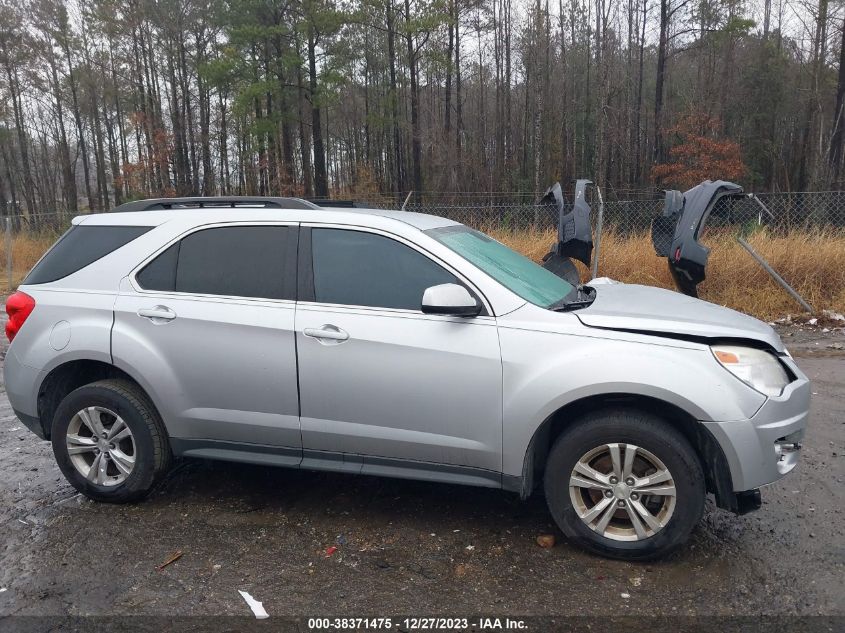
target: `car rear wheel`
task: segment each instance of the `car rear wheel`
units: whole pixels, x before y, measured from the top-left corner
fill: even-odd
[[[136,385],[124,380],[102,380],[76,389],[61,401],[54,418],[51,436],[54,454],[60,468],[67,479],[79,492],[96,501],[122,503],[138,500],[148,494],[168,471],[171,454],[163,424],[157,412],[146,396]]]
[[[702,516],[706,491],[702,469],[694,449],[680,432],[660,418],[640,411],[617,409],[591,413],[572,425],[557,438],[548,457],[544,482],[547,501],[554,518],[566,537],[591,551],[605,556],[633,560],[646,560],[666,555],[684,543]]]

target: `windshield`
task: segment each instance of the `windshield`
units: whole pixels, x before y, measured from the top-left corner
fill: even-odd
[[[429,230],[425,232],[476,266],[525,300],[542,307],[547,308],[559,303],[574,289],[572,285],[529,259],[482,233],[462,225],[455,225]]]

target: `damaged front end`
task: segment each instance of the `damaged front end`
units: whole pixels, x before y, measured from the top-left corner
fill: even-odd
[[[593,246],[592,229],[590,222],[591,209],[585,198],[586,188],[593,182],[585,179],[576,180],[574,200],[571,211],[566,212],[566,205],[559,182],[549,188],[539,204],[550,206],[558,212],[558,231],[557,240],[550,251],[543,259],[543,267],[576,286],[581,283],[579,273],[571,258],[581,261],[586,267],[590,265]]]
[[[707,180],[683,193],[676,190],[666,191],[663,214],[652,221],[652,240],[655,251],[658,256],[667,258],[669,269],[678,289],[685,294],[694,297],[698,297],[697,286],[706,278],[705,271],[710,249],[698,242],[704,226],[714,210],[721,201],[744,198],[743,188],[736,184],[726,181],[711,181]]]

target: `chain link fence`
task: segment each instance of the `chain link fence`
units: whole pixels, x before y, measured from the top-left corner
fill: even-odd
[[[778,193],[756,194],[737,199],[721,198],[713,210],[707,223],[710,228],[733,226],[763,225],[781,234],[795,231],[812,232],[822,229],[845,230],[845,191]],[[558,212],[550,206],[536,204],[542,195],[508,200],[501,197],[482,194],[454,199],[443,193],[443,200],[439,201],[432,196],[426,196],[421,203],[410,199],[404,209],[441,216],[481,229],[515,230],[556,228]],[[663,212],[664,198],[661,191],[647,193],[639,192],[629,197],[604,199],[603,228],[624,236],[642,233],[650,230],[652,219]],[[382,197],[364,198],[362,203],[379,208],[399,208],[395,200]],[[594,189],[588,189],[588,200],[592,206],[593,222],[597,218],[599,206]]]
[[[824,231],[845,232],[845,191],[774,193],[758,194],[737,199],[725,198],[720,200],[712,211],[707,223],[708,230],[730,227],[738,231],[749,230],[762,226],[777,234],[801,233],[823,239]],[[559,214],[553,207],[536,203],[543,194],[478,194],[425,193],[418,202],[412,195],[404,206],[405,210],[443,216],[482,230],[518,231],[556,229]],[[75,213],[69,212],[22,214],[3,217],[0,229],[0,287],[10,288],[19,282],[41,254],[68,228]],[[652,219],[662,213],[664,202],[662,191],[639,191],[607,193],[603,206],[603,230],[622,236],[640,235],[650,230]],[[360,196],[348,201],[360,206],[387,209],[400,209],[403,202],[387,196]],[[594,187],[587,192],[594,223],[598,216],[599,206]],[[564,193],[568,205],[571,200],[571,192]]]

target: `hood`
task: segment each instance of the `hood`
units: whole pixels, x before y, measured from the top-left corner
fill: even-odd
[[[751,339],[765,343],[779,352],[784,351],[784,346],[775,330],[764,322],[736,311],[672,291],[648,286],[628,284],[595,284],[596,298],[590,306],[573,312],[585,326],[598,328],[719,339],[731,338]]]

